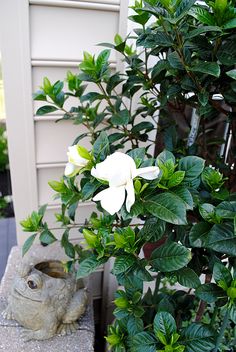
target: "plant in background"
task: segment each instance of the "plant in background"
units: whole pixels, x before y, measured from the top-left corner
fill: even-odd
[[[109,66],[109,50],[104,50],[96,57],[85,52],[79,75],[68,72],[66,80],[68,87],[64,89],[64,82],[58,81],[53,84],[45,77],[41,91],[36,93],[34,99],[47,103],[38,109],[37,114],[42,115],[55,111],[62,111],[64,119],[70,119],[77,125],[86,126],[87,132],[79,135],[69,149],[65,174],[60,181],[48,182],[62,202],[61,212],[55,216],[65,230],[60,241],[66,253],[71,259],[67,264],[68,271],[72,264],[79,262],[77,278],[86,277],[112,257],[116,259],[112,271],[121,287],[116,293],[114,314],[116,319],[108,332],[107,341],[113,351],[148,352],[163,351],[168,352],[225,351],[225,346],[234,346],[233,334],[227,332],[229,328],[235,330],[236,316],[236,197],[233,192],[235,185],[235,79],[236,47],[235,42],[236,10],[234,1],[206,1],[201,5],[192,0],[185,1],[171,0],[135,1],[133,21],[141,26],[135,30],[136,47],[129,44],[129,38],[123,39],[117,34],[114,44],[105,44],[123,54],[126,66],[125,73],[113,73]],[[29,249],[37,235],[43,243],[54,243],[56,239],[43,217],[46,205],[21,223],[25,231],[34,232],[24,244],[23,253]],[[93,213],[84,225],[75,224],[75,216],[78,204],[92,198],[97,205],[98,213]],[[70,242],[69,232],[76,225],[84,237],[86,249],[79,243],[75,245]],[[146,243],[160,241],[160,245],[146,258],[141,255],[142,249]],[[78,104],[67,111],[63,104],[72,96],[78,99]],[[91,147],[88,151],[80,141],[86,137],[90,139]],[[176,282],[182,286],[166,286],[166,280]],[[144,293],[144,282],[150,282],[150,288]],[[220,101],[215,98],[220,94]]]
[[[7,145],[6,132],[5,127],[0,126],[0,171],[5,171],[8,164],[8,152]]]

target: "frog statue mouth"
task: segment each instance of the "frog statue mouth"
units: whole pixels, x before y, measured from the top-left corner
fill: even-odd
[[[36,269],[44,274],[49,276],[53,278],[64,279],[68,278],[68,274],[69,275],[65,270],[62,263],[59,261],[44,261],[46,262],[42,262],[35,265],[35,269]]]

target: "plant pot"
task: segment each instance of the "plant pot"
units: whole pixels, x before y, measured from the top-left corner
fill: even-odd
[[[144,256],[146,259],[150,259],[152,252],[156,249],[163,245],[166,241],[167,237],[165,235],[163,238],[155,242],[148,242],[144,244],[143,248]]]

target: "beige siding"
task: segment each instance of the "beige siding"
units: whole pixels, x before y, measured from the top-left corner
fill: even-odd
[[[21,231],[19,221],[24,218],[33,210],[43,204],[48,203],[50,207],[46,216],[52,226],[57,227],[53,215],[59,208],[58,200],[52,200],[53,193],[48,185],[48,180],[59,179],[63,173],[66,157],[67,148],[79,133],[83,133],[83,128],[66,121],[55,123],[55,120],[62,116],[55,113],[45,117],[36,117],[35,113],[41,103],[32,101],[31,96],[39,87],[45,75],[53,82],[58,79],[65,79],[67,69],[77,73],[77,68],[85,50],[95,54],[103,49],[96,44],[103,42],[112,42],[116,33],[126,36],[128,0],[106,0],[83,0],[79,1],[59,0],[3,0],[0,5],[0,12],[2,16],[3,49],[2,47],[4,77],[6,92],[6,103],[10,158],[17,230],[18,243],[23,243],[28,236]],[[94,206],[87,203],[81,206],[78,217],[79,221],[83,221]],[[113,68],[122,67],[116,55],[112,53],[110,59]],[[84,140],[85,146],[89,146],[88,141]],[[11,31],[8,30],[11,22]],[[6,20],[11,17],[11,21]]]

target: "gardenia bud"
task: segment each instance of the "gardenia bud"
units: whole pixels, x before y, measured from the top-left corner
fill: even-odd
[[[68,147],[67,157],[68,155],[68,162],[66,165],[64,174],[66,175],[64,176],[70,177],[75,176],[79,170],[87,165],[88,161],[88,160],[82,157],[79,153],[79,146],[77,145],[76,145]]]

